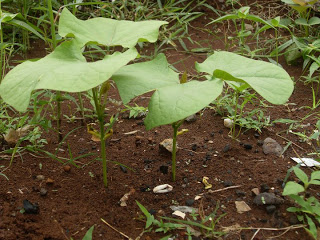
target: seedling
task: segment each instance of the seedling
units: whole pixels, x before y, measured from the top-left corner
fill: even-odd
[[[313,196],[307,198],[306,191],[312,184],[316,185],[320,185],[320,171],[315,171],[311,173],[310,181],[306,173],[297,167],[292,167],[295,174],[299,179],[302,183],[302,185],[292,181],[287,182],[283,191],[283,196],[288,196],[301,206],[299,207],[289,207],[286,211],[298,213],[298,220],[305,222],[310,227],[305,229],[314,239],[318,239],[317,227],[314,223],[314,219],[320,224],[320,204],[317,198]]]
[[[216,52],[200,64],[196,63],[196,69],[200,72],[208,73],[206,81],[190,81],[183,84],[179,84],[158,88],[152,96],[148,106],[149,112],[145,120],[145,125],[148,130],[160,125],[173,124],[174,129],[180,126],[183,119],[201,110],[215,100],[221,93],[225,82],[234,87],[238,94],[248,88],[253,89],[268,101],[274,104],[282,104],[286,102],[290,96],[293,90],[293,83],[289,75],[282,68],[270,63],[250,59],[231,53],[222,51]],[[174,157],[173,159],[173,179],[175,179]],[[236,121],[237,109],[234,110],[234,121]]]

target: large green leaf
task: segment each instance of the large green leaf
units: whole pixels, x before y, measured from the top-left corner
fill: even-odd
[[[187,83],[170,86],[157,89],[151,98],[148,109],[150,110],[145,120],[145,125],[148,130],[154,127],[161,125],[169,124],[185,118],[199,111],[205,107],[217,97],[221,94],[223,86],[223,82],[218,79],[201,81],[191,81]]]
[[[170,69],[168,63],[164,54],[159,54],[154,60],[147,62],[131,64],[123,67],[112,76],[112,79],[116,82],[122,101],[126,104],[133,98],[142,94],[165,86],[179,84],[179,78],[177,73]]]
[[[87,62],[77,44],[72,41],[67,41],[58,46],[53,52],[42,59],[35,62],[28,61],[19,65],[9,72],[3,80],[0,86],[0,94],[4,101],[11,105],[19,111],[24,111],[27,109],[32,91],[38,89],[47,89],[71,92],[79,92],[88,90],[102,83],[110,78],[118,70],[136,57],[137,53],[136,49],[130,49],[123,53],[116,52],[112,55],[107,56],[102,60],[94,62]]]
[[[137,42],[142,42],[144,41],[153,42],[157,41],[160,26],[168,23],[164,21],[148,20],[150,21],[135,22],[123,20],[118,20],[103,18],[94,18],[87,20],[79,20],[65,7],[61,14],[59,24],[59,35],[63,37],[73,37],[80,46],[82,46],[89,42],[92,42],[108,46],[121,46],[129,48],[135,46]]]
[[[209,74],[227,81],[238,81],[242,80],[248,84],[264,98],[268,101],[274,104],[282,104],[286,102],[291,95],[294,87],[293,82],[287,72],[281,68],[273,64],[261,61],[251,59],[229,52],[222,51],[220,52],[216,52],[205,60],[203,63],[196,63],[196,69],[201,72],[205,72]]]

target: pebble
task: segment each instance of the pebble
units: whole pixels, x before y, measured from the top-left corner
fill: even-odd
[[[194,204],[195,200],[193,199],[187,199],[185,202],[187,206],[192,206]]]
[[[271,154],[275,155],[280,156],[283,150],[283,149],[279,143],[275,140],[269,137],[265,139],[262,146],[264,154],[269,155],[267,154]]]
[[[37,180],[41,180],[40,181],[45,179],[45,176],[43,175],[37,175],[36,178]]]
[[[46,196],[48,191],[44,188],[41,188],[40,191],[40,195],[42,196]]]
[[[46,185],[47,183],[49,185],[54,183],[54,180],[50,178],[49,177],[46,181]]]
[[[271,214],[271,213],[275,212],[276,208],[276,206],[274,205],[270,205],[266,206],[266,209],[267,213]]]
[[[39,214],[40,208],[39,210],[39,205],[36,203],[32,204],[30,201],[25,199],[23,202],[23,207],[25,211],[26,214]]]
[[[254,188],[251,190],[254,195],[256,196],[260,194],[260,192],[259,188]]]
[[[246,192],[240,190],[236,190],[236,195],[240,197],[242,197],[246,195]]]
[[[161,165],[159,169],[160,171],[160,172],[164,174],[168,174],[168,166],[166,165],[162,165],[162,167]]]
[[[226,144],[223,149],[223,152],[228,152],[231,148],[230,144]]]
[[[70,172],[71,171],[71,167],[69,165],[65,165],[63,168],[64,171],[66,172]]]
[[[185,119],[186,122],[191,123],[196,121],[197,119],[197,118],[196,114],[193,114],[189,116]]]
[[[254,135],[255,138],[259,138],[260,136],[261,135],[257,132],[255,132]]]
[[[193,150],[191,151],[196,151],[198,147],[197,144],[193,144],[191,148]]]
[[[120,168],[123,173],[127,173],[127,168],[121,165],[120,164]]]
[[[227,180],[223,182],[223,184],[225,187],[229,187],[234,185],[232,181],[228,180]]]
[[[247,143],[243,145],[244,148],[248,150],[251,150],[253,148],[251,144],[247,144]]]
[[[253,202],[257,205],[277,205],[282,203],[285,201],[282,198],[278,197],[274,194],[273,193],[269,193],[263,192],[265,193],[261,193],[254,198]]]
[[[261,192],[269,192],[270,188],[267,184],[261,184],[260,188]]]

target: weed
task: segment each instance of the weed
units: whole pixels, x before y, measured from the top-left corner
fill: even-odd
[[[317,234],[317,228],[314,222],[315,219],[320,224],[320,202],[313,196],[307,196],[306,192],[310,185],[320,185],[320,171],[313,171],[309,180],[307,174],[297,167],[292,167],[295,174],[299,179],[302,183],[302,185],[292,181],[287,182],[283,191],[283,196],[288,196],[296,202],[301,207],[289,207],[286,211],[297,213],[298,219],[300,221],[302,221],[310,227],[305,229],[314,239],[318,239]]]

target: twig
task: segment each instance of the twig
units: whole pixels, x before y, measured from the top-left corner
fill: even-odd
[[[282,136],[277,133],[276,135],[281,138],[289,142],[293,142],[291,143],[296,146],[302,150],[306,150],[305,149],[292,141],[291,141],[288,139]]]
[[[210,190],[207,192],[211,193],[214,193],[223,191],[231,189],[238,188],[242,187],[242,185],[238,185],[236,186],[232,186],[221,189],[215,190]]]
[[[258,229],[254,234],[251,239],[252,240],[254,240],[255,236],[258,234],[261,229]]]
[[[124,237],[130,240],[134,240],[133,239],[123,233],[119,231],[115,228],[112,226],[107,222],[103,219],[101,217],[101,221],[111,228],[112,229],[117,232]]]

